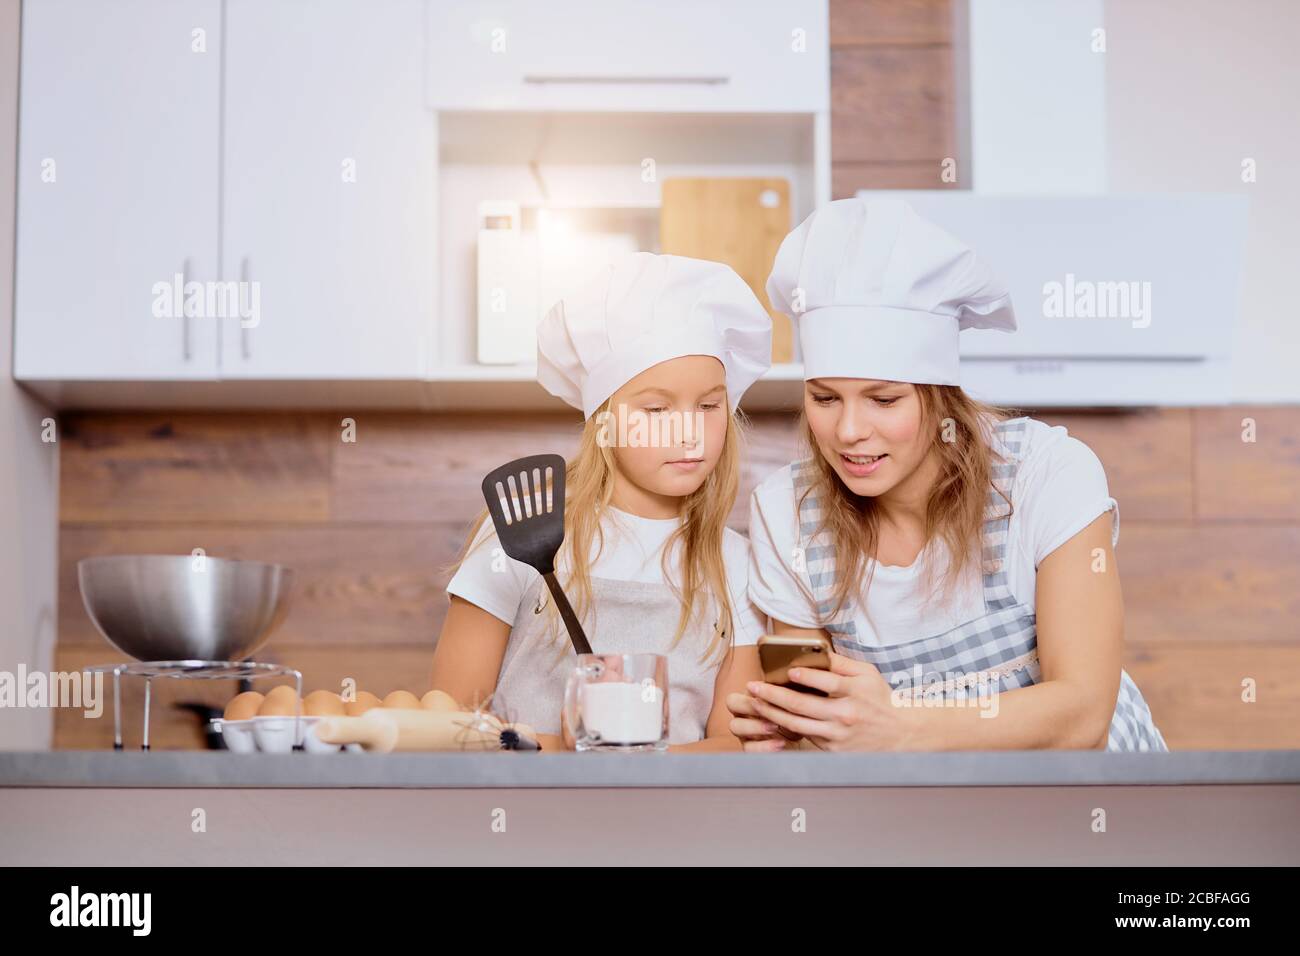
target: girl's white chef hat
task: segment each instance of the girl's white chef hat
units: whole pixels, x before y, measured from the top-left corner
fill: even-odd
[[[734,410],[744,392],[771,366],[771,318],[747,284],[726,264],[684,257],[637,252],[626,256],[606,267],[586,287],[556,303],[537,325],[538,380],[549,392],[581,410],[588,419],[619,388],[641,372],[664,361],[687,355],[711,355],[724,365],[730,408]]]
[[[959,384],[958,332],[967,328],[1013,330],[1017,327],[1008,290],[968,246],[917,214],[905,201],[855,198],[834,201],[817,209],[782,241],[766,288],[771,303],[797,322],[805,379],[843,377],[948,385]]]

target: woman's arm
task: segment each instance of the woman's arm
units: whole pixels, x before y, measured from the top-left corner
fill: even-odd
[[[1099,749],[1105,748],[1119,690],[1123,639],[1123,603],[1118,571],[1111,543],[1111,515],[1105,513],[1046,557],[1038,566],[1036,590],[1037,646],[1043,676],[1039,684],[999,694],[996,718],[982,718],[978,709],[917,708],[912,738],[918,749],[978,749],[1023,748]]]
[[[886,681],[873,666],[835,656],[833,673],[805,670],[790,678],[832,694],[828,699],[766,684],[758,684],[750,710],[759,721],[774,723],[811,738],[821,748],[831,750],[889,750],[1104,749],[1119,690],[1123,629],[1122,595],[1110,537],[1111,517],[1106,513],[1047,556],[1038,567],[1036,587],[1037,644],[1042,671],[1041,683],[999,694],[967,707],[900,706]],[[780,749],[780,742],[761,741],[745,749]]]
[[[738,751],[742,749],[741,741],[731,732],[732,715],[727,704],[729,695],[745,693],[746,685],[751,681],[763,679],[756,645],[731,647],[715,679],[715,692],[704,739],[694,743],[670,746],[668,751],[688,753],[727,751]]]

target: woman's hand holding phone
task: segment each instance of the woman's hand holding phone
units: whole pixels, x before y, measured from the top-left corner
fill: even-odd
[[[754,682],[749,685],[750,695],[732,694],[727,700],[734,717],[730,728],[747,752],[772,752],[786,749],[786,741],[777,736],[782,729],[804,738],[821,750],[850,751],[905,749],[907,736],[904,711],[894,706],[890,686],[875,667],[831,652],[829,670],[804,667],[791,668],[788,675],[790,681],[821,692],[823,696],[765,682]]]
[[[766,681],[770,685],[788,686],[791,681],[789,672],[792,667],[828,668],[832,644],[824,633],[803,631],[763,635],[758,642],[759,657]],[[734,716],[729,730],[742,741],[742,749],[754,752],[771,752],[785,748],[786,742],[800,742],[801,735],[764,719],[758,710],[758,704],[752,696],[737,693],[727,696],[727,706]]]

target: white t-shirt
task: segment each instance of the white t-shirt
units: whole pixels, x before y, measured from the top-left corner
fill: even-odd
[[[1118,504],[1110,497],[1103,465],[1087,445],[1068,435],[1066,428],[1028,419],[1021,445],[1022,458],[1010,491],[1013,507],[1004,562],[1012,595],[1031,610],[1035,607],[1037,566],[1053,551],[1109,509],[1113,516],[1112,541],[1118,542]],[[980,571],[973,567],[950,597],[930,600],[925,585],[928,561],[936,561],[934,580],[941,581],[946,558],[942,548],[926,546],[910,566],[874,565],[869,558],[863,573],[872,572],[865,599],[858,598],[855,619],[857,641],[870,646],[890,646],[942,634],[985,613]],[[795,572],[793,558],[799,544],[797,508],[791,471],[785,467],[762,482],[752,495],[750,533],[751,550],[750,597],[756,605],[775,619],[797,627],[819,628],[815,602],[807,573]]]
[[[468,601],[513,626],[524,595],[540,576],[534,568],[499,553],[492,521],[486,520],[475,537],[474,547],[447,586],[447,592]],[[609,507],[602,523],[604,544],[589,573],[594,577],[622,581],[666,584],[661,561],[662,550],[671,534],[680,525],[681,519],[649,519]],[[753,645],[765,631],[765,619],[747,597],[749,553],[747,538],[730,529],[725,529],[723,555],[733,609],[734,642],[736,646]],[[562,583],[567,577],[567,562],[563,552],[557,562],[557,574]],[[493,561],[499,559],[504,570],[493,570]],[[480,542],[489,537],[493,540],[480,546]]]

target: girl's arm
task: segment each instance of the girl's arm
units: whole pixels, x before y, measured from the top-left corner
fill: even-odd
[[[483,609],[453,594],[448,612],[434,653],[432,668],[432,686],[448,693],[464,707],[473,708],[494,692],[511,631],[511,626]],[[537,739],[545,753],[566,749],[559,735],[538,734]]]
[[[784,735],[778,733],[776,726],[759,713],[760,702],[750,695],[747,683],[738,682],[725,699],[730,732],[742,740],[742,748],[748,752],[775,752],[783,749],[799,747],[802,735],[791,733]],[[822,628],[812,629],[798,627],[772,618],[769,634],[830,639],[829,632]],[[755,675],[751,680],[762,682],[765,676],[755,647]]]
[[[674,753],[703,753],[741,750],[741,741],[730,732],[731,715],[726,703],[728,695],[743,691],[748,682],[762,678],[756,646],[750,645],[730,648],[715,678],[715,692],[703,739],[694,743],[670,745],[667,750]],[[565,749],[567,745],[563,738],[539,735],[544,750]]]
[[[732,716],[726,702],[729,694],[744,693],[749,681],[762,680],[762,675],[756,645],[731,646],[715,678],[715,690],[711,711],[706,725],[705,738],[695,743],[669,746],[669,751],[676,753],[697,753],[741,750],[741,741],[731,733],[730,727]]]
[[[472,708],[487,699],[494,691],[511,631],[511,626],[483,609],[453,594],[450,599],[450,607],[434,652],[432,667],[432,686],[449,694],[465,707]]]
[[[511,630],[510,626],[481,608],[454,595],[434,654],[432,673],[433,686],[450,694],[464,706],[473,706],[493,693]],[[762,678],[756,646],[731,647],[715,679],[715,693],[704,740],[692,744],[676,745],[668,748],[674,752],[740,751],[740,742],[729,730],[731,715],[725,703],[728,693],[743,692],[747,682]],[[537,737],[545,752],[566,749],[560,736],[542,734]]]

